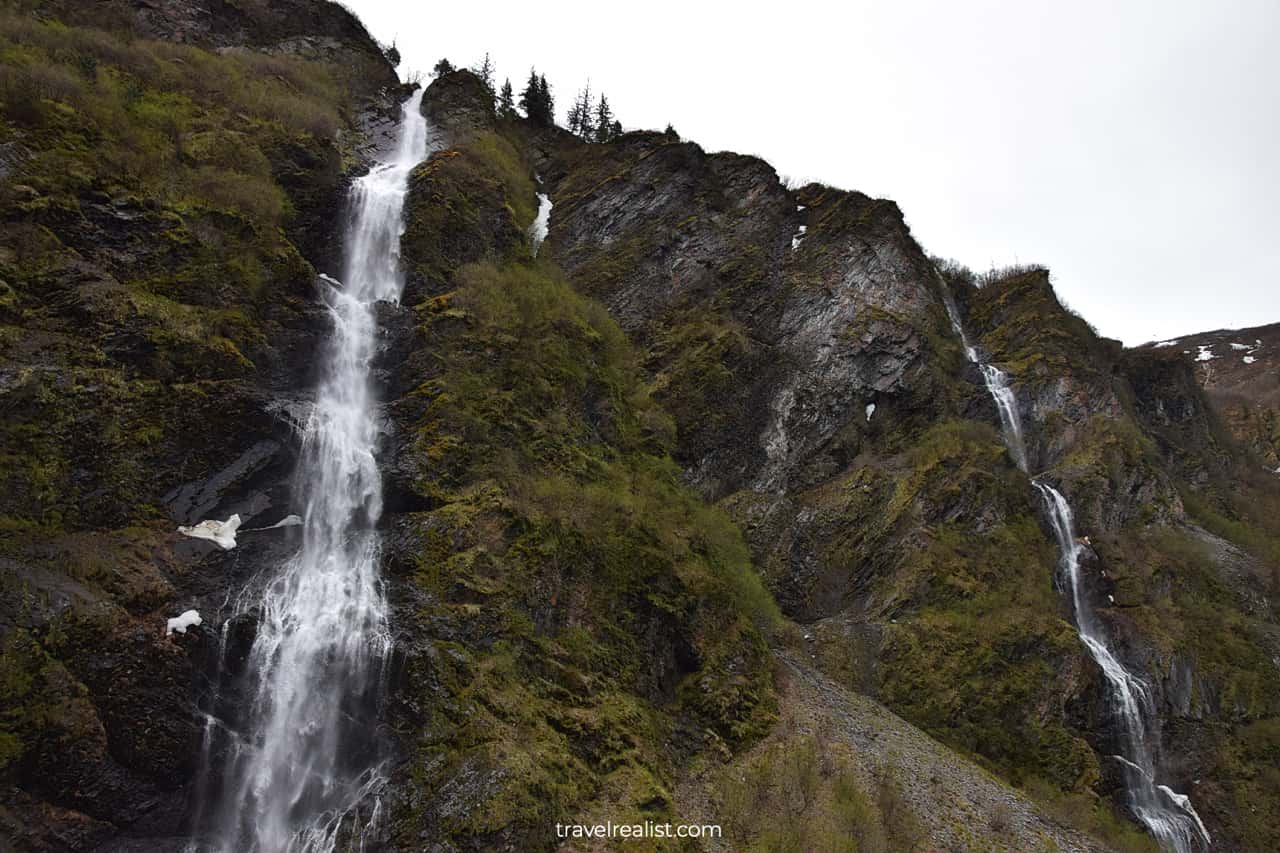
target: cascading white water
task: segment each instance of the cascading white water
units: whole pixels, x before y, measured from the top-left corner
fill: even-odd
[[[538,207],[536,218],[529,228],[528,233],[533,255],[536,257],[547,235],[549,224],[549,219],[553,205],[547,194],[541,192],[537,193]]]
[[[1034,477],[1031,482],[1044,499],[1045,508],[1060,551],[1060,571],[1070,590],[1073,616],[1082,643],[1103,672],[1125,755],[1116,756],[1125,769],[1126,787],[1131,811],[1166,850],[1187,853],[1209,848],[1210,838],[1188,797],[1155,782],[1155,758],[1150,744],[1159,737],[1148,738],[1148,720],[1158,722],[1148,684],[1128,671],[1110,651],[1105,632],[1084,595],[1080,567],[1081,543],[1075,535],[1073,514],[1065,497],[1054,487]],[[949,319],[971,362],[978,366],[999,412],[1006,444],[1017,466],[1026,473],[1028,464],[1020,416],[1008,374],[985,361],[980,351],[969,343],[957,307],[944,279],[938,278]]]
[[[1083,546],[1076,537],[1072,512],[1066,498],[1051,485],[1033,479],[1033,484],[1043,497],[1061,553],[1060,569],[1070,588],[1075,619],[1080,637],[1106,677],[1113,712],[1125,755],[1118,756],[1125,769],[1126,786],[1133,812],[1165,849],[1185,853],[1207,848],[1211,842],[1208,833],[1188,798],[1155,781],[1155,760],[1150,740],[1158,740],[1158,734],[1148,737],[1148,720],[1158,722],[1148,685],[1127,670],[1109,650],[1106,637],[1082,590],[1080,559]]]
[[[382,667],[390,648],[386,605],[379,572],[379,539],[375,527],[382,510],[381,482],[375,456],[379,436],[370,373],[376,347],[375,303],[398,300],[403,285],[398,256],[409,173],[426,156],[428,128],[420,109],[421,89],[403,105],[398,146],[392,158],[353,183],[349,194],[350,220],[346,236],[343,284],[323,276],[323,298],[333,329],[321,356],[322,375],[311,412],[301,431],[301,457],[295,490],[305,504],[301,548],[259,592],[242,594],[233,617],[248,614],[256,621],[256,633],[244,667],[244,702],[232,722],[210,718],[205,749],[223,755],[219,802],[213,820],[214,849],[226,853],[327,853],[339,849],[359,850],[379,815],[378,793],[384,782],[375,738]]]
[[[1026,472],[1028,467],[1023,431],[1014,393],[1007,374],[999,368],[982,358],[981,353],[969,342],[953,297],[945,283],[939,278],[944,305],[953,328],[960,339],[968,360],[978,367],[983,376],[986,387],[996,404],[1003,428],[1002,433],[1011,456],[1020,470]]]

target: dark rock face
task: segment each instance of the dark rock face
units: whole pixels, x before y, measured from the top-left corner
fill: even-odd
[[[424,97],[423,113],[431,124],[433,131],[445,137],[452,146],[480,132],[493,129],[497,123],[492,96],[477,75],[467,70],[457,70],[441,76],[434,80],[428,88],[429,96]]]
[[[604,302],[623,327],[648,346],[654,392],[677,418],[679,455],[690,481],[712,500],[747,491],[734,504],[751,506],[752,518],[769,518],[756,547],[778,541],[769,531],[782,531],[797,551],[788,561],[806,578],[799,587],[813,589],[815,571],[829,591],[797,610],[809,617],[828,614],[858,582],[829,571],[811,545],[827,538],[814,514],[794,512],[789,495],[821,486],[844,471],[881,420],[921,423],[937,417],[955,393],[938,373],[939,362],[952,362],[957,352],[947,333],[932,266],[911,238],[895,204],[813,185],[793,193],[782,187],[772,169],[755,158],[724,154],[706,155],[697,146],[654,134],[631,134],[608,147],[572,147],[549,161],[554,207],[548,247],[579,288]]]
[[[1280,323],[1246,329],[1206,332],[1146,345],[1137,352],[1151,358],[1160,357],[1181,362],[1187,366],[1199,386],[1205,389],[1209,402],[1233,437],[1256,455],[1259,464],[1274,473],[1280,466]]]

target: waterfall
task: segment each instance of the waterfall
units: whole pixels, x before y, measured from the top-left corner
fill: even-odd
[[[1124,769],[1127,790],[1133,812],[1165,849],[1185,853],[1209,847],[1208,833],[1188,798],[1155,781],[1155,759],[1150,742],[1158,740],[1158,732],[1148,733],[1147,721],[1158,724],[1153,701],[1146,683],[1128,671],[1110,652],[1105,634],[1082,591],[1079,559],[1083,546],[1076,537],[1072,512],[1066,498],[1051,485],[1033,479],[1033,484],[1043,497],[1060,551],[1060,570],[1070,589],[1074,615],[1080,638],[1101,669],[1107,682],[1111,710],[1118,728],[1124,755],[1118,756]]]
[[[1054,487],[1035,477],[1030,482],[1043,498],[1045,510],[1059,548],[1059,570],[1071,596],[1072,614],[1081,642],[1106,678],[1110,708],[1116,722],[1124,755],[1115,756],[1123,767],[1130,809],[1165,850],[1187,853],[1210,847],[1210,837],[1188,797],[1155,782],[1155,757],[1150,743],[1158,743],[1158,732],[1147,732],[1159,722],[1147,683],[1127,670],[1110,650],[1106,633],[1084,594],[1079,560],[1084,547],[1075,534],[1073,513],[1066,498]],[[1026,473],[1028,464],[1021,421],[1008,374],[988,362],[968,340],[955,301],[945,281],[938,277],[947,314],[969,360],[980,369],[988,391],[997,405],[1007,447],[1018,468]]]
[[[939,275],[939,280],[945,308],[954,331],[960,339],[968,360],[978,367],[983,376],[986,387],[996,404],[1002,427],[1002,434],[1010,454],[1018,468],[1024,472],[1029,469],[1022,426],[1016,399],[1007,373],[987,361],[975,346],[971,344],[965,332],[958,309],[948,286]]]
[[[538,208],[535,220],[530,226],[528,230],[532,253],[536,257],[547,235],[552,205],[547,193],[537,192]]]
[[[240,596],[231,615],[257,625],[234,695],[241,699],[220,721],[216,705],[209,715],[205,740],[206,765],[220,759],[223,767],[209,784],[216,799],[210,828],[214,843],[204,848],[226,853],[322,853],[364,849],[364,839],[379,820],[379,794],[385,782],[376,732],[382,688],[382,670],[390,649],[386,602],[379,571],[380,542],[376,527],[383,505],[376,453],[379,436],[370,372],[377,344],[376,303],[398,300],[403,282],[399,266],[399,245],[409,173],[426,155],[428,128],[420,110],[421,88],[403,106],[396,152],[351,185],[342,283],[322,276],[322,298],[333,328],[319,356],[322,373],[311,412],[301,428],[301,451],[294,492],[304,508],[300,550],[271,576]],[[232,668],[224,629],[222,670]],[[225,688],[222,674],[213,701]]]

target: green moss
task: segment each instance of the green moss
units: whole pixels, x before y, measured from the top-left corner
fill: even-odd
[[[42,739],[54,737],[69,745],[78,737],[92,737],[95,733],[90,730],[96,721],[85,697],[86,691],[43,647],[28,631],[17,629],[8,632],[0,642],[0,772],[22,757]]]
[[[432,358],[407,402],[416,414],[415,458],[420,465],[416,488],[438,506],[416,523],[414,578],[433,599],[421,618],[446,621],[464,636],[497,634],[503,640],[491,647],[467,643],[456,652],[468,662],[448,677],[449,706],[415,761],[430,780],[449,778],[469,767],[501,768],[502,783],[484,795],[487,806],[447,830],[458,837],[483,838],[499,831],[541,841],[557,818],[605,807],[614,815],[667,816],[676,756],[665,746],[681,719],[717,742],[738,745],[758,736],[772,720],[772,693],[762,635],[778,622],[777,608],[760,583],[740,534],[727,518],[681,486],[679,469],[667,455],[673,439],[671,422],[645,390],[635,351],[605,311],[570,288],[552,267],[510,263],[468,265],[452,276],[454,290],[418,305],[419,336]]]
[[[209,460],[184,448],[182,466],[171,462],[180,442],[199,436],[222,448],[243,427],[230,427],[245,407],[243,381],[278,365],[281,326],[301,327],[314,272],[288,238],[311,236],[315,206],[330,206],[340,178],[332,168],[348,95],[329,66],[239,51],[222,54],[7,11],[0,14],[0,33],[24,46],[0,55],[0,105],[6,138],[20,139],[24,155],[0,190],[0,282],[5,286],[0,352],[14,376],[1,439],[0,512],[52,525],[121,524],[124,518],[151,518],[168,484],[156,471],[192,470]],[[303,161],[314,167],[305,175],[282,170]]]
[[[966,290],[970,310],[970,325],[977,334],[977,342],[1005,369],[1016,377],[1076,375],[1080,377],[1102,376],[1111,360],[1111,352],[1086,321],[1063,306],[1050,284],[1048,271],[1041,268],[1016,269],[1012,274]]]
[[[402,240],[402,253],[413,276],[443,288],[457,268],[466,263],[522,251],[525,247],[523,236],[535,213],[533,183],[508,142],[494,133],[485,132],[469,139],[465,144],[437,154],[416,169],[411,178],[409,205],[412,209]]]

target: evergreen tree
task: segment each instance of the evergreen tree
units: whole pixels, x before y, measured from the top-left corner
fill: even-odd
[[[576,100],[570,108],[567,115],[567,126],[570,132],[576,134],[580,134],[582,123],[582,113],[580,100]]]
[[[590,86],[589,81],[580,93],[577,100],[571,111],[571,116],[576,112],[577,120],[576,131],[573,127],[569,128],[587,141],[593,141],[595,133],[595,119],[592,109]]]
[[[623,127],[619,121],[615,119],[611,129],[610,140],[615,139],[622,135],[623,131]]]
[[[535,71],[531,68],[530,77],[519,99],[519,107],[531,121],[536,111],[540,96],[539,89],[539,81]]]
[[[499,96],[498,111],[500,118],[507,119],[512,119],[516,117],[513,88],[508,77],[504,82]]]
[[[479,66],[473,68],[472,70],[481,80],[490,93],[495,92],[493,83],[494,67],[488,52],[487,51],[482,62]]]
[[[548,127],[555,126],[554,100],[545,75],[541,75],[538,82],[539,114],[537,121],[541,126]]]
[[[436,64],[433,69],[434,76],[439,77],[452,72],[456,69],[454,67],[447,58],[441,58]]]
[[[531,123],[541,127],[551,127],[554,123],[554,102],[545,75],[540,75],[532,68],[529,78],[519,100],[519,105]]]
[[[601,93],[595,114],[595,141],[602,143],[607,142],[612,138],[614,118],[605,95]]]

